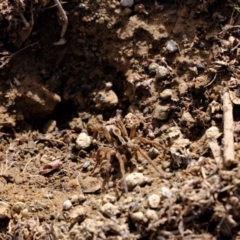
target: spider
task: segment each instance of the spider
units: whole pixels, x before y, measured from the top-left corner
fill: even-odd
[[[137,153],[138,153],[151,164],[156,171],[163,177],[163,171],[158,169],[154,163],[143,149],[138,145],[141,143],[151,144],[154,147],[163,149],[165,156],[166,149],[163,145],[155,141],[142,137],[136,137],[136,130],[140,122],[134,123],[131,129],[129,134],[122,120],[120,115],[118,115],[115,120],[115,124],[108,125],[104,125],[94,131],[93,138],[96,139],[99,133],[102,132],[107,141],[110,145],[101,145],[98,149],[96,153],[96,163],[92,172],[93,174],[98,164],[99,166],[105,157],[106,163],[106,167],[107,169],[106,174],[107,176],[104,182],[104,186],[109,178],[109,174],[111,167],[112,158],[115,156],[119,162],[122,178],[122,182],[121,187],[126,193],[128,190],[125,179],[125,170],[124,165],[127,161],[126,153],[130,153],[134,155],[137,160],[138,156]]]

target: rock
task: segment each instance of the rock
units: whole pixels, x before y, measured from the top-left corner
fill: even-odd
[[[111,202],[112,203],[116,202],[117,199],[116,196],[111,195],[107,194],[103,197],[103,202],[107,203],[105,202]]]
[[[166,49],[171,53],[175,52],[179,50],[178,44],[174,41],[173,40],[169,40],[167,43]]]
[[[71,209],[72,208],[72,204],[70,200],[69,199],[67,200],[63,203],[63,210],[66,211]]]
[[[160,98],[164,100],[171,99],[172,95],[172,90],[170,89],[166,89],[160,93]]]
[[[170,189],[167,187],[161,187],[161,194],[166,197],[169,198],[173,197],[172,196],[172,193]]]
[[[17,202],[13,204],[12,210],[18,214],[25,208],[26,208],[26,204],[22,202]]]
[[[156,74],[157,70],[159,67],[159,65],[157,63],[153,62],[148,66],[149,73],[153,75],[154,74]]]
[[[71,211],[69,215],[70,222],[73,224],[73,223],[80,222],[84,221],[85,217],[86,217],[87,211],[85,207],[81,206],[78,206],[73,209]]]
[[[51,119],[47,121],[44,125],[43,129],[43,133],[49,133],[53,132],[57,124],[58,123],[54,120]]]
[[[158,215],[156,211],[151,209],[147,209],[146,213],[146,217],[150,220],[157,220],[158,219]]]
[[[125,9],[124,7],[123,14],[126,16],[130,16],[128,15],[132,14],[132,10],[130,8],[126,7]]]
[[[180,95],[181,96],[185,95],[188,91],[188,87],[187,83],[183,82],[184,83],[179,84],[178,90]]]
[[[155,208],[153,209],[158,208],[160,201],[160,196],[156,194],[151,194],[148,198],[148,203],[150,208]]]
[[[27,76],[24,80],[20,87],[19,86],[18,93],[21,95],[20,99],[17,103],[17,109],[21,109],[23,113],[24,117],[33,119],[34,118],[42,118],[46,117],[51,114],[56,106],[61,100],[60,96],[48,90],[41,85],[43,84],[39,84],[38,81],[37,77],[31,76]]]
[[[11,218],[11,215],[10,206],[7,202],[1,201],[0,202],[0,219]]]
[[[101,191],[102,184],[102,180],[100,178],[88,176],[85,178],[80,180],[81,186],[84,194],[85,193],[94,193],[99,191],[100,189]]]
[[[169,75],[169,71],[166,67],[162,66],[159,66],[156,70],[156,78],[158,79],[162,79],[168,76]]]
[[[104,204],[101,208],[101,212],[109,217],[111,217],[115,216],[120,213],[119,208],[111,203],[107,202],[109,203]]]
[[[153,118],[157,120],[166,120],[168,117],[171,110],[170,106],[168,105],[160,105],[156,106],[156,107],[153,114]]]
[[[134,2],[134,0],[121,0],[121,5],[124,7],[129,7],[133,6]]]
[[[102,90],[104,91],[99,91],[94,99],[95,104],[96,103],[95,107],[100,110],[110,109],[114,107],[118,104],[118,98],[114,91],[112,90],[106,91],[108,90]]]
[[[91,144],[92,140],[92,138],[84,132],[82,132],[82,134],[81,132],[77,138],[76,143],[76,147],[79,149],[84,149],[88,148]]]
[[[132,188],[138,185],[140,185],[140,186],[149,182],[149,178],[144,176],[142,173],[134,172],[132,173],[131,173],[127,175],[125,181],[126,179],[126,183],[129,188]]]
[[[82,168],[86,170],[91,164],[92,163],[88,160],[84,162]]]
[[[80,132],[83,128],[83,123],[81,118],[79,116],[78,118],[74,118],[70,121],[69,121],[68,125],[69,124],[70,129],[75,131]]]
[[[148,152],[148,155],[152,160],[153,158],[154,160],[155,156],[156,158],[159,153],[158,149],[157,149],[153,147],[151,148],[150,148]]]
[[[141,212],[135,212],[131,214],[131,218],[133,222],[140,222],[144,220],[144,214]]]
[[[85,201],[86,199],[87,198],[83,195],[74,195],[69,199],[74,206],[75,206]]]
[[[192,116],[189,112],[185,111],[185,113],[184,111],[181,118],[181,122],[186,123],[194,123],[195,121]]]

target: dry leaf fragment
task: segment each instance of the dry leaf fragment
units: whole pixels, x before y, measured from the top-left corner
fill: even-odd
[[[56,160],[46,164],[40,169],[39,174],[45,175],[46,174],[51,172],[55,170],[57,170],[61,168],[63,163],[62,162],[62,161],[58,159],[59,160]]]

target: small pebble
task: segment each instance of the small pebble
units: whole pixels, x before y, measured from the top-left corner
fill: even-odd
[[[166,197],[168,198],[172,197],[172,193],[170,189],[167,187],[161,187],[161,194]]]
[[[148,66],[149,73],[152,74],[156,74],[157,70],[159,66],[157,63],[153,62]]]
[[[84,132],[80,133],[76,141],[76,147],[79,149],[84,149],[88,148],[91,144],[92,139],[91,138],[91,137]]]
[[[172,90],[170,89],[166,89],[160,93],[160,98],[164,100],[171,99],[172,95]]]
[[[157,212],[156,211],[151,209],[147,209],[146,213],[146,217],[150,220],[157,220],[158,218]]]
[[[116,202],[117,199],[116,196],[111,195],[107,194],[103,197],[103,201],[104,203],[109,202],[113,203]]]
[[[150,148],[148,152],[148,156],[152,159],[155,159],[153,158],[157,157],[158,153],[159,155],[159,150],[153,147],[151,148]]]
[[[188,86],[187,83],[183,82],[184,83],[179,84],[178,90],[181,97],[182,96],[186,94],[188,90]]]
[[[104,204],[101,208],[101,212],[109,217],[112,217],[118,215],[120,213],[119,208],[111,203],[108,203]]]
[[[12,210],[17,213],[19,214],[26,206],[26,204],[22,202],[18,202],[14,203],[14,205],[12,206]]]
[[[85,207],[81,206],[78,206],[73,209],[71,211],[69,215],[69,217],[72,223],[78,222],[82,222],[85,219],[87,211]]]
[[[100,17],[98,21],[99,24],[103,24],[105,21],[106,20],[102,17]]]
[[[10,218],[11,216],[10,211],[11,213],[10,209],[10,206],[7,202],[1,201],[0,202],[0,219]]]
[[[49,133],[53,132],[56,126],[57,122],[56,121],[51,119],[52,120],[48,120],[45,124],[43,128],[43,133]]]
[[[160,200],[160,196],[156,194],[151,194],[148,198],[148,202],[150,207],[155,209],[156,208],[159,206]]]
[[[144,217],[144,214],[141,212],[135,212],[131,214],[131,219],[135,222],[139,222],[143,221]]]
[[[159,66],[156,70],[156,78],[158,79],[162,79],[168,76],[169,75],[169,71],[166,67],[162,66]]]
[[[177,43],[175,41],[171,40],[170,39],[167,43],[166,49],[171,53],[178,51],[179,48]]]
[[[84,168],[82,169],[87,169],[91,164],[91,162],[89,160],[84,162],[82,167]]]
[[[66,211],[71,209],[72,208],[72,204],[70,200],[66,200],[63,204],[63,210]]]
[[[142,185],[147,183],[149,180],[149,178],[144,176],[142,173],[137,172],[133,172],[126,176],[126,183],[129,188],[132,188],[138,185]]]
[[[168,117],[170,113],[171,109],[169,105],[157,105],[155,109],[153,114],[153,118],[157,120],[166,120]]]
[[[121,5],[124,7],[129,7],[133,6],[134,2],[134,0],[121,0]]]

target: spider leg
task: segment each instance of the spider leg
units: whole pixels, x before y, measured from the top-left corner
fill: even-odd
[[[164,177],[164,172],[159,170],[150,158],[146,153],[146,152],[141,149],[138,145],[134,145],[134,146],[133,150],[137,152],[138,151],[148,162],[148,163],[152,165],[154,169],[158,172],[160,176]]]
[[[125,171],[124,164],[127,160],[125,156],[125,155],[122,154],[122,155],[118,153],[116,153],[116,156],[118,160],[120,165],[120,169],[122,177],[122,186],[126,194],[127,192],[128,194],[128,189],[125,178]]]
[[[96,163],[91,173],[92,175],[96,169],[99,164],[100,166],[101,160],[102,162],[101,157],[102,157],[101,153],[103,153],[107,156],[108,153],[112,151],[110,148],[106,147],[102,147],[98,149],[96,155]]]
[[[150,144],[158,148],[162,148],[164,151],[164,155],[165,155],[167,150],[166,147],[163,146],[163,145],[152,140],[147,139],[143,137],[135,137],[137,138],[133,139],[133,141],[136,145],[137,144],[141,142],[143,142],[147,144]]]

